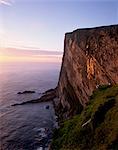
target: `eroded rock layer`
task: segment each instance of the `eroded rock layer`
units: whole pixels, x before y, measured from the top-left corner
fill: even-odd
[[[113,25],[111,26],[106,26],[94,28],[83,29],[79,29],[74,31],[70,33],[66,33],[65,35],[64,48],[64,52],[62,64],[59,81],[58,84],[58,99],[56,102],[57,107],[57,111],[64,117],[62,118],[68,118],[72,116],[77,113],[80,113],[83,107],[85,107],[88,102],[89,98],[89,97],[92,93],[99,85],[108,84],[114,84],[118,83],[118,25]]]

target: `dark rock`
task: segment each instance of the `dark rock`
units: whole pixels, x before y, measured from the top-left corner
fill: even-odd
[[[54,91],[56,89],[50,89],[46,91],[42,94],[44,94],[49,93]]]
[[[49,109],[49,105],[48,106],[47,104],[46,109]]]
[[[16,93],[18,94],[31,94],[36,92],[34,91],[25,91],[21,92]]]
[[[53,101],[53,100],[56,96],[56,90],[54,90],[56,89],[52,90],[46,93],[42,96],[40,98],[27,101],[26,102],[18,103],[11,105],[12,106],[20,105],[29,104],[42,102]]]

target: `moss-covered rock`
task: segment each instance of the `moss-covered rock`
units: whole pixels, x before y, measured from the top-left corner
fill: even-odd
[[[90,97],[91,99],[87,107],[83,110],[81,114],[75,116],[71,119],[64,122],[59,129],[55,131],[52,144],[52,149],[55,150],[106,150],[117,150],[118,148],[118,85],[113,85],[115,86],[101,86],[95,91],[94,91],[92,96]]]

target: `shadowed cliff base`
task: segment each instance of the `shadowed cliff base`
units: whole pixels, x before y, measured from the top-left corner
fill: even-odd
[[[71,149],[78,150],[108,150],[106,149],[113,150],[117,150],[118,146],[118,85],[115,85],[111,87],[107,86],[104,86],[107,88],[105,88],[101,86],[100,90],[99,88],[93,92],[93,94],[90,99],[89,103],[86,107],[81,113],[81,114],[74,116],[72,119],[68,120],[61,124],[60,129],[56,130],[54,134],[52,145],[52,149],[57,150],[73,150]]]

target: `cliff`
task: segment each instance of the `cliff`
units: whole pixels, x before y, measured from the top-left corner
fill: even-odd
[[[65,119],[70,117],[76,114],[81,113],[82,109],[86,106],[93,91],[101,85],[108,84],[113,85],[117,83],[118,83],[118,25],[112,25],[110,26],[106,26],[93,28],[81,29],[76,30],[70,33],[66,33],[65,35],[64,48],[64,53],[63,57],[61,70],[58,85],[58,92],[57,90],[58,99],[55,100],[57,111],[61,117]]]

